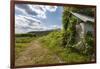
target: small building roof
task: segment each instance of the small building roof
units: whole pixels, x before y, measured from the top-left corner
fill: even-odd
[[[71,12],[73,15],[85,22],[89,21],[94,22],[94,18],[89,16],[84,15],[79,13]]]

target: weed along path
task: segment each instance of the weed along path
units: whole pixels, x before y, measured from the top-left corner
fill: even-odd
[[[56,55],[46,48],[42,47],[41,44],[38,39],[36,40],[35,40],[31,42],[29,47],[28,47],[23,51],[21,52],[19,56],[15,61],[15,65],[18,66],[29,65],[33,65],[46,64],[52,64],[59,63],[63,63],[63,61]]]

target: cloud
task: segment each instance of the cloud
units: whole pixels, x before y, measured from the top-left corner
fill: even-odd
[[[33,27],[38,26],[40,23],[40,21],[34,18],[30,18],[32,17],[17,15],[19,16],[15,16],[15,32],[18,33],[24,32],[25,33],[29,31],[32,31],[33,29]]]
[[[37,13],[37,17],[45,19],[46,17],[46,11],[45,6],[41,5],[29,5],[29,8],[33,9],[31,10]]]
[[[43,5],[39,5],[25,4],[16,4],[15,7],[15,12],[20,14],[21,13],[28,15],[31,15],[36,16],[36,17],[45,19],[46,17],[46,11],[53,12],[55,12],[57,8],[57,6],[51,6]]]
[[[61,28],[57,25],[53,25],[52,28],[54,29],[56,29]]]
[[[50,30],[55,29],[62,29],[62,26],[58,25],[51,25],[49,28],[49,30],[52,29]]]
[[[49,12],[55,12],[57,8],[56,6],[51,6],[43,5],[39,5],[25,4],[16,4],[15,7],[15,32],[18,33],[26,33],[30,31],[37,31],[52,29],[47,27],[43,25],[42,24],[41,18],[42,19],[46,19],[47,18],[46,14],[47,10]]]
[[[16,9],[20,11],[25,14],[32,15],[37,15],[37,13],[33,11],[32,10],[29,6],[28,4],[17,4],[15,5],[15,9]],[[16,12],[17,12],[17,11],[16,10]]]
[[[15,16],[15,33],[26,33],[32,31],[43,31],[47,30],[58,29],[62,27],[57,25],[52,25],[48,27],[48,26],[43,25],[40,20],[30,17],[26,16],[28,17],[19,15],[17,16]]]
[[[51,12],[55,12],[57,8],[57,6],[45,6],[46,10],[47,10]]]
[[[42,24],[40,20],[36,19],[31,17],[18,15],[19,16],[15,16],[15,33],[26,33],[32,31],[43,31],[52,29],[54,27],[48,27]]]

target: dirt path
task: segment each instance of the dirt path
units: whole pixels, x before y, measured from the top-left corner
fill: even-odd
[[[59,63],[63,63],[63,61],[61,61],[61,60],[58,56],[51,52],[49,52],[51,51],[47,49],[43,47],[42,47],[38,40],[33,41],[31,42],[29,47],[27,47],[25,51],[21,52],[19,58],[16,59],[15,64],[17,66],[27,65],[31,65],[44,64],[52,64]]]

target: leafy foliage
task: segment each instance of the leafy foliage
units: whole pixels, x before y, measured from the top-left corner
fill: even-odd
[[[71,13],[71,11],[84,14],[90,16],[94,16],[94,10],[95,12],[94,8],[87,8],[83,7],[82,9],[82,7],[78,7],[74,8],[75,7],[68,8],[70,7],[64,7],[63,18],[63,32],[62,36],[63,34],[62,38],[63,36],[62,45],[63,47],[70,48],[82,54],[90,56],[93,55],[94,50],[93,47],[94,49],[93,44],[93,36],[92,32],[88,32],[84,38],[80,38],[80,42],[79,40],[77,43],[75,38],[77,38],[76,33],[77,32],[75,28],[76,23],[78,23],[77,20],[78,18],[75,17],[71,15],[70,11]]]
[[[72,16],[73,15],[69,12],[73,9],[71,8],[64,8],[63,17],[63,32],[62,36],[63,34],[62,46],[66,47],[71,45],[69,45],[70,43],[72,46],[75,41],[75,39],[74,39],[76,31],[75,30],[75,25],[77,21],[76,17]]]
[[[77,7],[75,8],[71,11],[75,12],[87,15],[88,16],[94,17],[95,12],[94,14],[95,10],[94,8],[84,7]]]
[[[51,50],[50,51],[54,53],[59,57],[63,60],[61,61],[67,62],[65,63],[70,63],[83,62],[88,62],[89,60],[88,56],[84,55],[83,55],[79,53],[78,52],[76,49],[70,47],[64,48],[62,45],[63,35],[62,37],[63,32],[61,31],[62,32],[53,31],[55,32],[51,32],[49,35],[41,37],[39,39],[42,44],[42,46],[47,48]]]
[[[87,48],[85,49],[85,53],[88,55],[93,55],[95,50],[94,49],[94,43],[93,34],[91,32],[87,32],[86,37],[86,44]]]
[[[83,9],[80,7],[75,8],[73,7],[64,7],[63,15],[62,17],[63,21],[62,19],[63,29],[62,28],[61,32],[57,32],[57,31],[52,32],[46,36],[41,37],[40,40],[43,45],[44,46],[49,49],[57,55],[63,60],[67,63],[82,62],[87,62],[91,61],[91,58],[94,52],[93,45],[93,37],[91,33],[89,31],[84,38],[80,38],[80,41],[77,41],[76,38],[78,37],[77,34],[76,28],[76,24],[78,24],[77,18],[70,13],[72,11],[84,14],[91,16],[93,16],[93,14],[94,10],[90,8],[86,9],[88,8],[85,9],[84,7]]]
[[[31,34],[27,33],[28,34],[17,34],[14,36],[19,37],[32,37],[35,36],[33,37],[37,36],[35,34]]]

